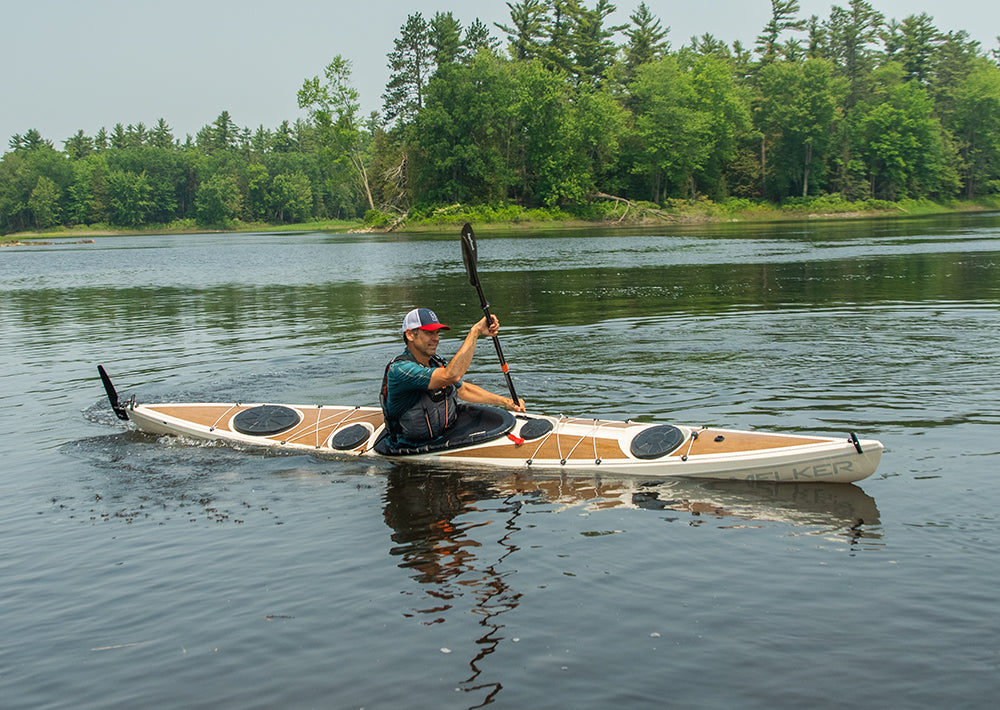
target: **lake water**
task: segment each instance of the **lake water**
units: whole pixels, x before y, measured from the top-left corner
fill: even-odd
[[[453,329],[440,348],[450,355],[481,311],[463,270],[457,229],[438,235],[261,234],[123,237],[0,249],[0,580],[0,704],[5,708],[611,708],[993,707],[1000,685],[998,470],[1000,459],[1000,216],[989,214],[943,218],[574,231],[479,236],[480,279],[502,324],[501,339],[518,391],[532,411],[878,438],[887,446],[877,474],[856,485],[659,481],[398,467],[376,460],[332,460],[303,455],[272,455],[142,435],[113,418],[95,369],[104,363],[122,394],[144,401],[251,401],[374,405],[385,363],[401,349],[399,323],[409,308],[427,304]],[[491,347],[483,342],[468,378],[499,392],[504,384]]]

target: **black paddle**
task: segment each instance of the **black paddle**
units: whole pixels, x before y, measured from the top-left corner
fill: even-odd
[[[482,309],[488,324],[493,320],[477,274],[477,262],[478,254],[476,241],[471,225],[467,223],[462,227],[461,238],[463,257],[470,284],[476,287]],[[504,358],[498,337],[494,336],[493,341],[506,382],[515,406],[520,402],[516,394],[507,363]]]

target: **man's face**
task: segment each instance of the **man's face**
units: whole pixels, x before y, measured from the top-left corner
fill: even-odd
[[[440,340],[440,330],[431,330],[413,329],[409,331],[410,337],[411,348],[419,359],[426,361],[436,354],[436,350]]]

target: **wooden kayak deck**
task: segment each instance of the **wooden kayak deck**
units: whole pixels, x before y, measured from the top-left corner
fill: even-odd
[[[381,410],[370,408],[331,406],[293,406],[289,407],[300,414],[301,420],[293,428],[261,439],[281,444],[296,444],[321,448],[335,431],[347,425],[361,423],[370,424],[374,430],[382,425],[383,419]],[[259,404],[153,404],[144,408],[162,415],[212,429],[233,433],[238,433],[231,425],[233,418],[241,412],[259,406]]]
[[[517,443],[507,436],[476,448],[474,457],[501,460],[551,460],[573,462],[613,461],[631,458],[628,452],[632,432],[637,433],[644,425],[631,422],[570,418],[551,418],[555,425],[552,431],[536,439]],[[269,436],[253,437],[264,443],[304,446],[325,449],[333,434],[346,426],[362,423],[370,426],[373,433],[383,424],[383,418],[380,409],[368,407],[318,406],[288,405],[301,419],[292,428]],[[704,428],[695,430],[667,458],[754,452],[830,442],[829,438]],[[145,409],[160,415],[222,433],[239,434],[232,424],[234,417],[241,412],[262,405],[258,404],[224,404],[178,403],[145,405]],[[463,450],[439,454],[445,459],[468,457],[470,452]],[[352,449],[356,453],[366,451],[373,442],[369,440]]]
[[[553,431],[537,440],[515,445],[508,439],[477,448],[474,456],[485,458],[531,460],[538,459],[563,460],[568,462],[625,459],[630,458],[627,448],[631,439],[626,432],[640,426],[629,422],[576,419],[563,419],[558,421]],[[690,436],[669,456],[677,457],[713,454],[733,454],[770,449],[776,449],[829,442],[828,438],[810,437],[716,429],[699,429],[695,438]],[[442,452],[442,458],[467,456],[469,452]],[[581,434],[580,427],[585,427]]]

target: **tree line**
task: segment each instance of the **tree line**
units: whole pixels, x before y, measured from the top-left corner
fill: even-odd
[[[12,137],[0,164],[0,230],[4,232],[94,223],[133,227],[189,220],[204,226],[229,225],[235,220],[278,224],[366,217],[372,223],[398,215],[422,216],[453,204],[560,208],[592,215],[596,198],[613,196],[663,207],[685,200],[786,202],[833,195],[845,200],[970,199],[1000,194],[1000,51],[985,49],[964,31],[940,31],[926,12],[889,20],[866,0],[832,6],[828,17],[801,17],[798,0],[770,0],[771,16],[750,48],[705,34],[673,49],[665,24],[642,1],[624,24],[609,24],[616,7],[608,0],[523,0],[507,3],[510,21],[489,27],[478,20],[465,27],[449,12],[408,15],[387,58],[390,74],[379,111],[362,116],[349,60],[338,54],[320,75],[305,79],[296,97],[306,116],[271,129],[238,127],[226,110],[194,136],[178,139],[164,119],[68,137],[59,149],[33,129]]]

